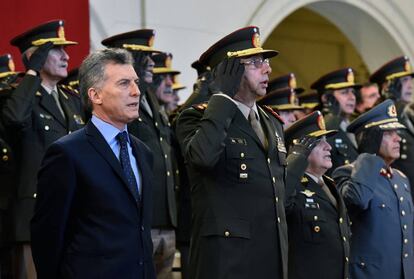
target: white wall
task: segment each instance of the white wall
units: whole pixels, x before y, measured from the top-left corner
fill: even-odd
[[[173,67],[182,72],[180,80],[188,88],[181,93],[184,99],[191,93],[192,85],[196,77],[196,72],[190,66],[210,45],[225,35],[239,28],[249,25],[256,25],[260,27],[263,41],[282,20],[292,12],[297,9],[305,6],[329,19],[345,33],[361,55],[371,72],[387,61],[402,53],[414,58],[414,19],[411,15],[414,10],[414,1],[406,0],[330,0],[326,1],[314,0],[211,0],[207,1],[193,0],[120,0],[116,1],[106,0],[90,0],[91,26],[91,49],[101,48],[100,41],[108,36],[141,28],[153,28],[157,31],[154,45],[157,49],[172,52],[174,56]]]

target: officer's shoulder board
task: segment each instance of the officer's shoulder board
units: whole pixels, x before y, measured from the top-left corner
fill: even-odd
[[[198,111],[203,111],[207,108],[208,104],[206,101],[205,103],[201,103],[192,105],[192,107]]]
[[[58,85],[58,87],[64,95],[65,96],[67,97],[67,95],[73,96],[79,98],[80,98],[80,94],[78,90],[75,89],[70,86],[66,85]]]
[[[393,168],[392,169],[392,170],[398,172],[403,178],[407,178],[407,176],[401,171],[397,169]]]
[[[259,106],[264,110],[271,114],[272,115],[281,122],[282,126],[284,123],[284,121],[283,120],[277,112],[276,112],[270,107],[266,105],[262,105],[264,106]]]

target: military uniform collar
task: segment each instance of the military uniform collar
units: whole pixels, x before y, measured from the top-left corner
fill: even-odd
[[[41,85],[49,95],[51,94],[53,90],[57,92],[58,92],[56,84],[53,88],[51,88],[47,86],[42,83]]]
[[[255,113],[258,120],[260,121],[260,117],[258,111],[258,109],[256,103],[254,104],[252,108],[249,107],[242,103],[238,101],[233,99],[239,109],[242,113],[245,118],[248,119],[249,115],[251,109],[253,109]]]

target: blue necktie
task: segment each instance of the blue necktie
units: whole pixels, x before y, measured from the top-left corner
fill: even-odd
[[[133,194],[136,201],[136,202],[140,202],[140,198],[138,190],[136,178],[132,169],[128,152],[127,144],[128,140],[128,135],[126,131],[119,133],[116,137],[120,145],[120,157],[119,155],[121,165],[128,183],[128,186]]]

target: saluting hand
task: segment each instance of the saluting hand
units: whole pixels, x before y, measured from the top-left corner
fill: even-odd
[[[210,83],[210,88],[213,93],[218,93],[222,92],[232,98],[235,96],[239,88],[240,84],[244,71],[244,65],[240,63],[240,58],[234,57],[226,59],[221,62],[214,68],[213,73],[213,80],[211,84]]]
[[[321,139],[313,136],[305,135],[299,139],[294,141],[292,146],[289,151],[289,154],[302,154],[307,158],[315,146],[319,143],[320,140]]]
[[[48,56],[49,51],[55,46],[52,42],[48,42],[38,47],[31,55],[29,59],[23,59],[25,66],[28,70],[30,69],[39,72],[42,68],[45,63]]]

